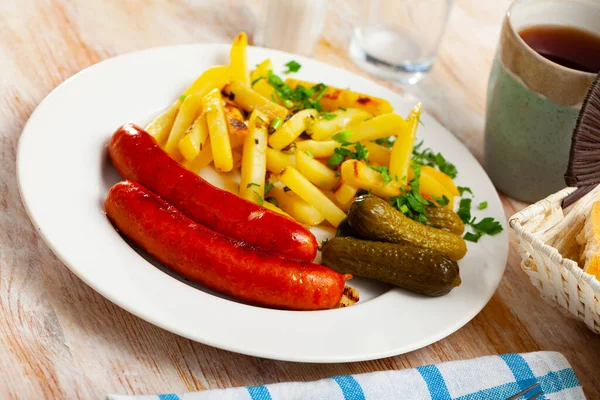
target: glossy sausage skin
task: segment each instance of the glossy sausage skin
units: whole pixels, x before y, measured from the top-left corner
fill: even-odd
[[[217,232],[268,251],[275,252],[298,260],[313,261],[317,251],[317,241],[313,234],[295,221],[212,185],[196,174],[188,171],[159,147],[153,137],[140,128],[132,124],[126,124],[118,129],[113,135],[109,144],[109,153],[112,163],[123,178],[141,184],[177,208],[191,219]]]
[[[326,267],[309,262],[296,261],[243,244],[194,222],[178,210],[139,184],[124,180],[112,187],[105,201],[106,214],[115,227],[128,238],[169,268],[189,279],[206,287],[247,302],[277,308],[297,310],[309,310],[328,309],[337,305],[342,297],[346,277]]]

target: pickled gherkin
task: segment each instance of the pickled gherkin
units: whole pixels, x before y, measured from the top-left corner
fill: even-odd
[[[322,263],[335,271],[373,279],[394,285],[404,289],[429,296],[441,296],[446,294],[461,283],[458,264],[440,253],[432,250],[421,248],[408,244],[396,244],[363,240],[349,237],[337,237],[328,241],[322,248]]]
[[[355,236],[363,239],[402,244],[411,244],[415,246],[440,252],[455,261],[462,259],[467,254],[467,246],[462,237],[453,233],[422,224],[411,219],[404,215],[383,199],[370,195],[358,197],[351,205],[348,216],[348,222]]]
[[[464,224],[459,215],[453,211],[445,207],[429,207],[425,207],[425,214],[427,218],[426,224],[430,226],[449,231],[457,235],[462,235],[464,232]]]

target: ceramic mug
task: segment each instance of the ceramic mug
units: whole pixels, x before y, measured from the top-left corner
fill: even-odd
[[[518,0],[513,3],[504,20],[499,45],[489,80],[485,132],[485,161],[487,172],[498,189],[511,197],[528,202],[535,202],[565,187],[564,177],[567,167],[572,133],[584,98],[596,75],[564,67],[551,61],[540,55],[523,41],[518,32],[531,26],[548,25],[559,25],[575,27],[600,35],[600,0]]]

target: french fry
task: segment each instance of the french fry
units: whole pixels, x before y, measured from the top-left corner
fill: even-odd
[[[204,71],[185,91],[180,98],[185,98],[190,95],[194,94],[203,97],[215,88],[222,89],[225,85],[225,84],[231,80],[231,71],[229,66],[214,66]]]
[[[242,149],[232,149],[233,171],[234,170],[236,170],[242,166],[243,154],[244,153],[240,150]]]
[[[445,195],[450,201],[449,205],[452,210],[454,196],[452,195],[450,191],[431,174],[431,170],[421,167],[421,173],[419,181],[419,193],[425,197],[430,199],[435,200],[435,198],[443,198]],[[412,180],[414,177],[414,169],[410,167],[408,174],[408,181]]]
[[[246,136],[235,135],[229,134],[230,144],[232,149],[235,149],[239,147],[243,146]]]
[[[340,147],[339,143],[333,140],[327,141],[303,140],[296,143],[297,150],[300,151],[309,152],[313,157],[318,158],[326,158],[331,157],[334,153],[335,148]]]
[[[298,170],[290,166],[284,170],[280,177],[280,181],[294,192],[305,201],[310,204],[318,210],[328,222],[336,228],[347,215],[339,208],[324,194],[301,174]]]
[[[287,167],[295,164],[294,157],[288,154],[286,154],[270,148],[267,148],[266,155],[266,166],[267,170],[275,174],[279,174]]]
[[[248,85],[250,84],[246,51],[247,45],[247,37],[245,32],[242,32],[237,35],[232,44],[230,52],[231,78],[232,80],[236,80]]]
[[[219,89],[214,89],[205,96],[202,102],[207,122],[214,161],[215,168],[221,172],[228,172],[232,170],[233,166],[232,150],[224,114],[223,103]]]
[[[336,176],[334,171],[333,171],[323,164],[305,153],[305,152],[300,151],[296,153],[296,167],[300,173],[306,177],[311,182],[318,187],[325,190],[330,190],[338,186],[340,178]]]
[[[301,223],[313,226],[320,224],[324,219],[321,213],[314,207],[303,200],[297,195],[291,191],[286,192],[282,189],[278,187],[274,187],[268,192],[267,196],[272,197],[276,200],[282,210],[289,214],[292,218]]]
[[[191,161],[195,159],[201,151],[202,147],[207,140],[209,135],[205,114],[200,114],[196,119],[188,130],[183,139],[179,142],[178,147],[180,152],[186,160]]]
[[[459,196],[460,193],[457,187],[453,181],[451,177],[440,171],[432,167],[428,166],[421,166],[421,173],[426,174],[430,176],[436,180],[445,187],[448,192],[453,196]]]
[[[358,191],[358,188],[348,184],[343,181],[339,186],[334,193],[334,195],[338,203],[345,206],[352,202]]]
[[[155,138],[158,144],[163,147],[168,137],[182,103],[179,99],[170,106],[170,107],[158,116],[146,126],[145,131]]]
[[[404,127],[396,130],[397,136],[393,146],[390,160],[389,169],[392,176],[399,176],[401,185],[406,185],[410,164],[411,166],[412,155],[420,113],[422,108],[421,103],[418,103],[411,111]]]
[[[346,128],[352,132],[352,135],[349,141],[358,142],[365,142],[387,137],[398,134],[406,129],[407,122],[402,117],[394,113],[377,116],[367,120],[353,124]]]
[[[324,110],[329,111],[333,111],[342,108],[359,108],[367,111],[375,115],[387,114],[392,112],[393,108],[390,103],[383,99],[359,93],[344,89],[329,86],[320,101]],[[294,89],[298,86],[303,86],[310,88],[317,84],[291,78],[287,78],[285,82]]]
[[[254,111],[250,117],[249,122],[249,133],[246,137],[243,147],[243,153],[240,184],[240,196],[247,200],[257,202],[258,199],[264,199],[266,167],[266,154],[268,130],[266,116],[258,111]]]
[[[261,205],[265,208],[278,213],[287,217],[291,219],[293,219],[292,217],[280,208],[271,203],[267,201],[264,201]]]
[[[202,149],[198,155],[194,160],[190,161],[184,161],[183,166],[187,169],[195,173],[199,173],[202,169],[209,165],[213,160],[212,148],[209,140],[207,140]]]
[[[373,117],[372,114],[364,110],[356,108],[351,108],[344,110],[346,111],[340,110],[331,112],[336,116],[332,119],[317,118],[314,123],[310,128],[308,132],[314,140],[321,141],[328,140],[331,136],[349,126]]]
[[[341,174],[343,181],[352,186],[366,190],[370,190],[376,195],[385,198],[400,195],[400,190],[397,182],[393,181],[385,184],[381,174],[367,166],[364,161],[352,160],[347,160],[341,164]]]
[[[242,113],[238,108],[230,104],[225,104],[224,107],[225,118],[230,135],[246,136],[249,131]]]
[[[178,160],[180,160],[182,156],[178,147],[179,143],[189,128],[197,117],[202,107],[202,97],[195,95],[189,95],[184,100],[180,108],[171,130],[165,146],[165,151],[172,157]]]
[[[368,149],[368,157],[369,161],[373,162],[379,165],[388,166],[390,162],[391,153],[390,149],[373,142],[367,142],[363,145]]]
[[[233,81],[223,87],[223,92],[227,95],[229,99],[246,111],[251,112],[256,109],[267,115],[269,119],[279,118],[285,120],[289,112],[286,108],[274,103],[250,88],[249,86],[237,81]]]
[[[260,94],[264,97],[271,100],[275,92],[274,88],[267,82],[268,74],[272,69],[272,64],[269,58],[264,61],[257,65],[256,69],[252,71],[250,75],[251,83],[251,88],[255,91]]]
[[[269,137],[269,145],[276,150],[280,150],[292,143],[301,134],[307,129],[307,120],[311,120],[315,118],[318,113],[313,109],[306,109],[297,113],[287,121]]]

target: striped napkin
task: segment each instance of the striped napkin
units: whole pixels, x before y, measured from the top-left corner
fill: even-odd
[[[178,394],[169,394],[142,396],[128,396],[114,395],[108,396],[108,400],[292,400],[318,399],[323,400],[389,400],[403,399],[462,400],[505,399],[537,382],[546,394],[537,399],[585,399],[581,386],[573,370],[562,354],[554,352],[537,352],[524,354],[511,354],[484,357],[470,360],[449,362],[410,369],[354,375],[337,376],[313,382],[298,382],[271,384],[262,386],[244,387]],[[535,388],[528,395],[537,393],[541,389]]]

